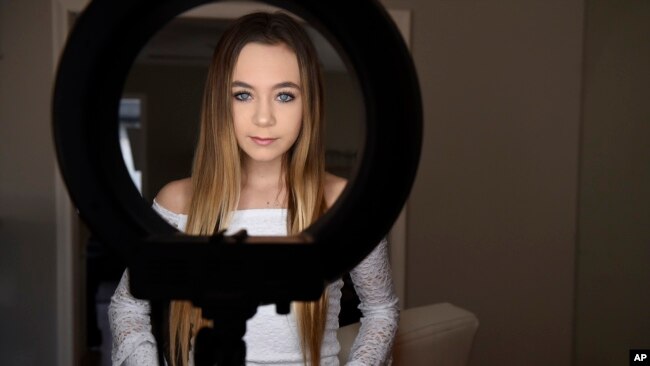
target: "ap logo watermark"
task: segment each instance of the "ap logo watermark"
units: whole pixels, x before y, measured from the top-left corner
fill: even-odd
[[[650,366],[650,350],[630,350],[630,365],[633,366]]]

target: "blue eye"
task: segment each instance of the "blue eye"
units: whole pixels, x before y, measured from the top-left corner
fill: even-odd
[[[285,92],[283,92],[279,94],[276,99],[280,102],[282,103],[286,103],[291,101],[295,99],[295,97],[293,94]]]
[[[239,100],[240,101],[249,101],[252,97],[250,93],[246,92],[238,92],[234,94],[235,99]]]

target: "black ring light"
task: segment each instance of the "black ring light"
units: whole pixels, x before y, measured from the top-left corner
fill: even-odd
[[[325,284],[338,278],[361,261],[391,228],[408,196],[415,177],[421,146],[422,122],[421,98],[414,65],[400,34],[381,5],[374,0],[336,1],[264,1],[295,13],[324,33],[347,57],[358,77],[365,101],[367,122],[365,141],[357,174],[340,199],[324,216],[297,237],[248,237],[244,234],[228,237],[219,234],[212,237],[196,237],[180,234],[159,217],[141,197],[129,177],[120,153],[117,134],[118,106],[127,74],[139,51],[153,34],[174,17],[194,7],[213,2],[206,0],[94,0],[79,17],[69,38],[59,65],[53,98],[53,129],[59,164],[71,197],[84,221],[101,240],[117,249],[126,259],[131,272],[131,290],[136,296],[153,300],[188,299],[205,308],[228,299],[243,299],[278,303],[278,309],[287,312],[290,300],[313,300],[319,297]]]

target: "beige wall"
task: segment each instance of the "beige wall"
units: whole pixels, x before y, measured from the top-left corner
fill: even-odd
[[[580,180],[579,233],[579,257],[577,278],[576,353],[576,366],[611,366],[628,364],[628,348],[650,348],[650,232],[650,1],[614,0],[603,1],[587,0],[587,7],[583,117]]]
[[[470,365],[567,365],[571,364],[575,242],[583,16],[583,1],[515,1],[507,0],[473,1],[386,0],[384,4],[392,8],[412,9],[412,50],[421,85],[424,109],[424,137],[421,164],[409,204],[406,307],[448,301],[475,312],[480,321]]]
[[[2,365],[49,365],[56,359],[56,305],[57,301],[56,262],[56,232],[54,182],[55,167],[50,122],[51,83],[53,79],[51,26],[51,13],[50,2],[45,0],[17,1],[0,0],[0,357]]]

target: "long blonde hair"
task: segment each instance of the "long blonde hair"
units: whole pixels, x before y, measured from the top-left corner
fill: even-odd
[[[324,167],[322,77],[315,50],[304,29],[288,15],[281,13],[253,13],[238,19],[224,34],[217,45],[208,73],[204,93],[200,124],[200,132],[193,163],[191,180],[192,190],[186,232],[195,235],[210,235],[219,230],[227,228],[233,211],[237,209],[242,181],[241,151],[236,141],[233,125],[231,87],[233,70],[240,52],[245,45],[251,42],[267,44],[284,44],[294,51],[298,60],[302,96],[303,118],[300,132],[295,143],[284,156],[282,167],[287,195],[287,233],[291,235],[301,232],[327,210],[324,194]],[[202,326],[211,326],[210,322],[202,318],[201,310],[192,306],[189,301],[173,301],[170,309],[169,326],[170,336],[169,351],[172,365],[188,365],[190,341]],[[320,366],[320,348],[323,340],[327,311],[327,293],[315,302],[294,303],[294,312],[298,326],[304,362],[311,361],[311,365]]]

